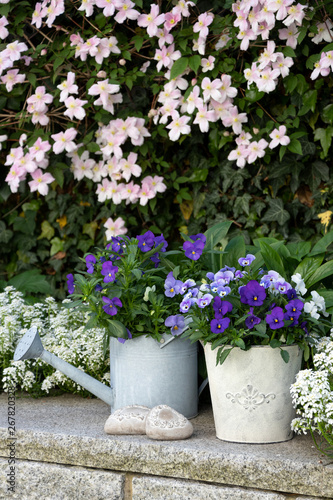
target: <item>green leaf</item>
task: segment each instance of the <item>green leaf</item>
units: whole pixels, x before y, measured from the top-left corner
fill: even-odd
[[[290,143],[289,143],[287,147],[292,153],[296,153],[297,154],[302,155],[302,146],[300,142],[296,139],[292,139]]]
[[[59,251],[63,251],[64,247],[64,241],[62,240],[58,237],[54,237],[51,241],[50,257],[51,256],[52,256],[59,252]]]
[[[123,338],[127,339],[128,338],[128,334],[126,328],[120,321],[114,320],[108,320],[108,330],[110,331],[111,335],[117,338]]]
[[[60,168],[55,168],[52,170],[52,174],[54,177],[59,186],[62,188],[64,183],[64,174],[62,169]]]
[[[257,89],[252,90],[251,88],[251,90],[247,90],[245,94],[245,99],[252,103],[259,101],[265,94],[265,92],[261,92]]]
[[[321,117],[324,122],[328,124],[332,124],[333,120],[333,104],[328,104],[330,105],[325,106],[321,114]]]
[[[282,259],[276,250],[275,250],[269,245],[263,241],[259,241],[261,249],[261,254],[268,270],[273,270],[277,272],[282,276],[286,275]]]
[[[26,271],[12,278],[8,282],[8,284],[25,293],[37,293],[48,294],[53,293],[50,284],[46,281],[46,277],[40,274],[39,270],[34,269],[32,270]]]
[[[272,348],[276,348],[281,346],[282,342],[277,339],[272,339],[269,343],[269,344]]]
[[[304,256],[308,255],[311,249],[311,243],[302,241],[301,242],[293,243],[289,243],[287,244],[287,248],[289,251],[292,257],[300,261]]]
[[[28,80],[34,88],[36,87],[37,79],[36,75],[33,73],[28,73],[27,78]]]
[[[273,222],[273,221],[279,223],[277,224],[284,225],[290,218],[290,214],[284,209],[283,202],[281,199],[272,199],[269,203],[270,207],[262,218],[262,221]]]
[[[266,331],[267,327],[267,326],[266,322],[262,321],[254,327],[257,332],[266,337],[267,337]]]
[[[295,58],[296,57],[296,53],[295,52],[291,47],[287,46],[283,48],[283,52],[284,56],[289,57]]]
[[[64,61],[63,57],[56,57],[55,61],[54,59],[53,67],[53,71],[55,72],[59,66],[60,67],[63,63]]]
[[[244,350],[245,350],[246,347],[244,342],[243,339],[239,338],[238,338],[234,340],[235,344],[236,345],[240,348]]]
[[[281,356],[285,363],[288,363],[290,357],[288,351],[287,351],[283,349],[281,349],[280,352]]]
[[[180,75],[184,73],[188,66],[189,62],[189,58],[187,57],[181,57],[175,61],[171,68],[170,76],[170,80],[174,79]]]
[[[323,153],[324,157],[326,157],[328,153],[328,151],[331,145],[333,134],[333,127],[329,125],[326,129],[322,128],[319,128],[315,130],[314,138],[315,142],[319,140],[323,149]]]
[[[6,229],[6,224],[2,221],[0,221],[0,243],[8,243],[14,233],[10,229]]]
[[[325,278],[329,276],[333,275],[333,260],[327,262],[319,267],[310,277],[306,282],[306,286],[309,288],[313,286],[315,284],[321,281]]]
[[[232,350],[232,348],[228,349],[219,348],[217,355],[216,365],[219,364],[223,364],[223,363]]]
[[[98,227],[98,223],[95,221],[91,221],[91,222],[84,224],[82,230],[82,234],[87,234],[93,241],[95,238],[95,233]]]
[[[190,68],[191,68],[196,74],[200,66],[201,62],[201,57],[198,55],[194,55],[189,58],[189,62],[188,63]]]
[[[326,252],[327,248],[333,241],[333,230],[329,232],[316,243],[313,248],[310,254],[309,253],[309,257]]]
[[[298,83],[298,80],[296,76],[291,74],[286,77],[283,82],[284,82],[284,85],[287,91],[290,93],[295,89]]]
[[[204,234],[206,236],[206,240],[205,251],[213,250],[218,243],[220,243],[227,234],[229,230],[232,223],[231,221],[226,221],[216,224],[208,229]]]
[[[245,256],[246,252],[245,242],[243,236],[238,236],[231,239],[227,245],[225,249],[225,253],[223,256],[223,265],[227,265],[231,267],[238,267],[238,259]]]
[[[49,240],[54,237],[55,230],[47,220],[44,220],[41,225],[41,230],[42,230],[41,234],[37,237],[37,240],[44,238],[48,239]]]
[[[307,257],[299,264],[295,270],[294,274],[295,274],[299,273],[305,282],[306,286],[308,287],[307,281],[314,272],[318,269],[322,262],[324,257],[323,255],[319,255],[315,257]]]

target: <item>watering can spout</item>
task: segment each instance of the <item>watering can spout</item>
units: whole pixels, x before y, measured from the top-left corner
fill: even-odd
[[[36,327],[31,327],[22,338],[16,348],[14,355],[14,361],[17,361],[27,359],[35,359],[39,357],[44,361],[63,373],[84,388],[111,406],[113,406],[113,390],[77,368],[44,349]]]

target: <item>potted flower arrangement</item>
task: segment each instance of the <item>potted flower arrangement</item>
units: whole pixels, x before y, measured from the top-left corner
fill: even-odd
[[[320,339],[316,344],[316,353],[313,358],[314,364],[314,368],[300,371],[297,375],[295,383],[291,387],[291,391],[292,401],[297,413],[297,417],[292,422],[292,429],[297,433],[306,433],[309,431],[318,450],[329,457],[333,457],[333,329],[331,329],[330,336]]]
[[[294,414],[289,392],[289,388],[301,366],[302,352],[307,360],[317,331],[322,336],[323,321],[311,315],[313,300],[305,302],[302,296],[304,284],[299,275],[291,276],[295,283],[295,288],[274,270],[264,271],[256,266],[253,253],[238,259],[239,268],[226,266],[214,273],[208,272],[205,280],[189,287],[179,301],[179,314],[166,319],[166,325],[178,321],[177,316],[184,316],[191,324],[181,335],[194,341],[200,340],[204,345],[217,437],[229,441],[260,443],[285,441],[293,437],[289,426]],[[325,303],[323,298],[317,305],[325,314]]]
[[[175,306],[170,298],[164,295],[164,282],[167,271],[160,264],[160,254],[166,250],[168,244],[162,235],[155,237],[151,230],[135,238],[121,237],[113,237],[107,247],[85,256],[86,271],[68,275],[68,289],[73,299],[71,306],[78,307],[89,312],[90,319],[85,327],[103,326],[107,333],[104,340],[104,350],[110,345],[110,380],[114,403],[111,411],[127,405],[138,404],[152,407],[158,404],[167,404],[188,417],[197,415],[197,346],[178,338],[176,342],[171,342],[175,337],[165,332],[164,320],[168,311],[172,311]]]

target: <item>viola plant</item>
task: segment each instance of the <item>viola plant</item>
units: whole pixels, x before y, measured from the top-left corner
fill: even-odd
[[[324,297],[313,291],[310,300],[305,300],[302,295],[306,290],[300,275],[293,275],[290,280],[295,283],[294,287],[277,272],[272,270],[255,269],[255,255],[248,254],[244,257],[238,259],[239,268],[226,266],[216,273],[208,272],[205,279],[200,282],[188,281],[189,286],[182,288],[178,314],[168,317],[165,324],[172,327],[171,332],[189,338],[193,341],[201,340],[204,344],[211,343],[213,349],[217,348],[217,363],[222,363],[235,346],[247,351],[253,345],[269,345],[273,348],[279,348],[283,361],[288,362],[289,354],[281,347],[297,343],[303,351],[305,360],[309,360],[310,348],[315,343],[315,337],[325,334],[325,328],[330,327],[331,323],[320,316],[326,314]]]
[[[74,300],[70,306],[77,306],[89,312],[90,318],[86,326],[88,329],[97,325],[105,327],[107,334],[105,338],[105,349],[109,336],[117,337],[122,343],[129,339],[144,335],[148,335],[158,340],[165,331],[164,318],[169,307],[175,307],[172,303],[168,305],[168,299],[161,293],[166,273],[160,262],[159,255],[166,250],[168,244],[162,235],[156,237],[150,230],[144,234],[131,239],[125,236],[112,237],[111,241],[104,249],[98,249],[95,254],[85,255],[86,271],[73,275],[67,275],[67,282],[68,290]]]

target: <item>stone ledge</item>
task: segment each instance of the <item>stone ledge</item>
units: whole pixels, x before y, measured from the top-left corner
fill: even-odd
[[[125,474],[93,469],[85,469],[81,467],[60,465],[27,461],[17,461],[15,465],[15,493],[8,492],[7,487],[7,482],[6,471],[8,464],[6,459],[0,459],[0,498],[7,498],[13,500],[62,500],[66,498],[92,500],[118,500],[124,497]]]
[[[190,439],[177,442],[165,441],[161,442],[153,441],[144,436],[107,436],[103,430],[104,424],[110,413],[109,406],[97,399],[85,399],[71,395],[38,399],[16,398],[16,455],[17,459],[64,464],[110,470],[184,479],[272,491],[288,494],[333,498],[333,461],[327,460],[316,451],[309,436],[296,436],[293,440],[283,443],[264,445],[251,445],[223,442],[216,439],[211,408],[201,409],[199,416],[192,420],[195,432]],[[0,398],[0,456],[8,457],[7,440],[7,397],[4,393]]]

